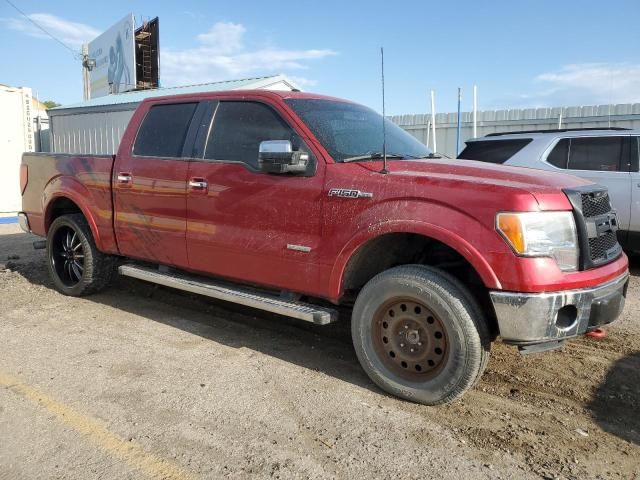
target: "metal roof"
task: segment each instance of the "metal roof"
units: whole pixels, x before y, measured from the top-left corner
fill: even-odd
[[[117,94],[108,95],[69,105],[60,106],[49,110],[49,113],[54,115],[65,110],[116,105],[136,104],[141,102],[146,98],[171,95],[211,92],[228,90],[247,89],[257,89],[266,88],[270,85],[280,82],[284,82],[293,88],[298,89],[296,85],[284,75],[281,74],[277,75],[207,83],[185,86],[173,87],[134,91]]]

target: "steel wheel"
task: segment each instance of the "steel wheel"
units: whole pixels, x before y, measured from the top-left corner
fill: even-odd
[[[444,364],[448,355],[446,331],[441,321],[435,314],[422,304],[414,300],[404,299],[393,299],[380,307],[375,315],[371,331],[373,343],[377,354],[384,365],[393,372],[405,379],[414,382],[423,382],[435,376]]]
[[[55,232],[52,243],[50,253],[52,266],[58,277],[63,284],[68,287],[74,287],[82,280],[84,273],[84,251],[80,237],[75,230],[67,226],[62,226]]]

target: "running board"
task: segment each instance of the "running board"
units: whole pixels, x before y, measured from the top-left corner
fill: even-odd
[[[242,305],[322,325],[328,324],[337,321],[338,317],[337,310],[319,307],[311,304],[288,301],[271,295],[220,285],[211,280],[204,280],[200,277],[191,277],[185,274],[175,274],[161,272],[155,269],[133,265],[123,265],[119,267],[119,274],[153,283]]]

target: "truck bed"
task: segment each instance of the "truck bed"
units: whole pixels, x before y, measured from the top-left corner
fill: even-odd
[[[91,228],[98,248],[105,253],[118,253],[113,227],[113,206],[111,185],[114,156],[87,156],[67,154],[24,153],[21,164],[28,169],[27,185],[23,197],[23,210],[28,216],[32,232],[37,235],[45,236],[49,227],[52,212],[56,209],[74,210],[74,205],[62,197],[66,197],[75,203],[75,210],[80,209],[87,219]],[[60,201],[51,201],[57,197],[61,197]],[[44,210],[44,205],[48,205],[47,211]]]

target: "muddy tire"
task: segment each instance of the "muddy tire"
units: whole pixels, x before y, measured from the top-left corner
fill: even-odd
[[[428,405],[436,405],[452,401],[458,398],[479,380],[488,361],[491,342],[489,330],[480,308],[466,288],[453,277],[435,268],[417,265],[409,265],[394,268],[381,273],[368,282],[358,295],[352,315],[352,337],[359,361],[370,378],[382,389],[401,398]]]
[[[47,236],[47,256],[49,273],[55,287],[60,293],[70,296],[85,296],[96,292],[107,286],[113,278],[115,271],[115,257],[104,254],[97,250],[89,225],[82,214],[62,215],[53,221]]]

